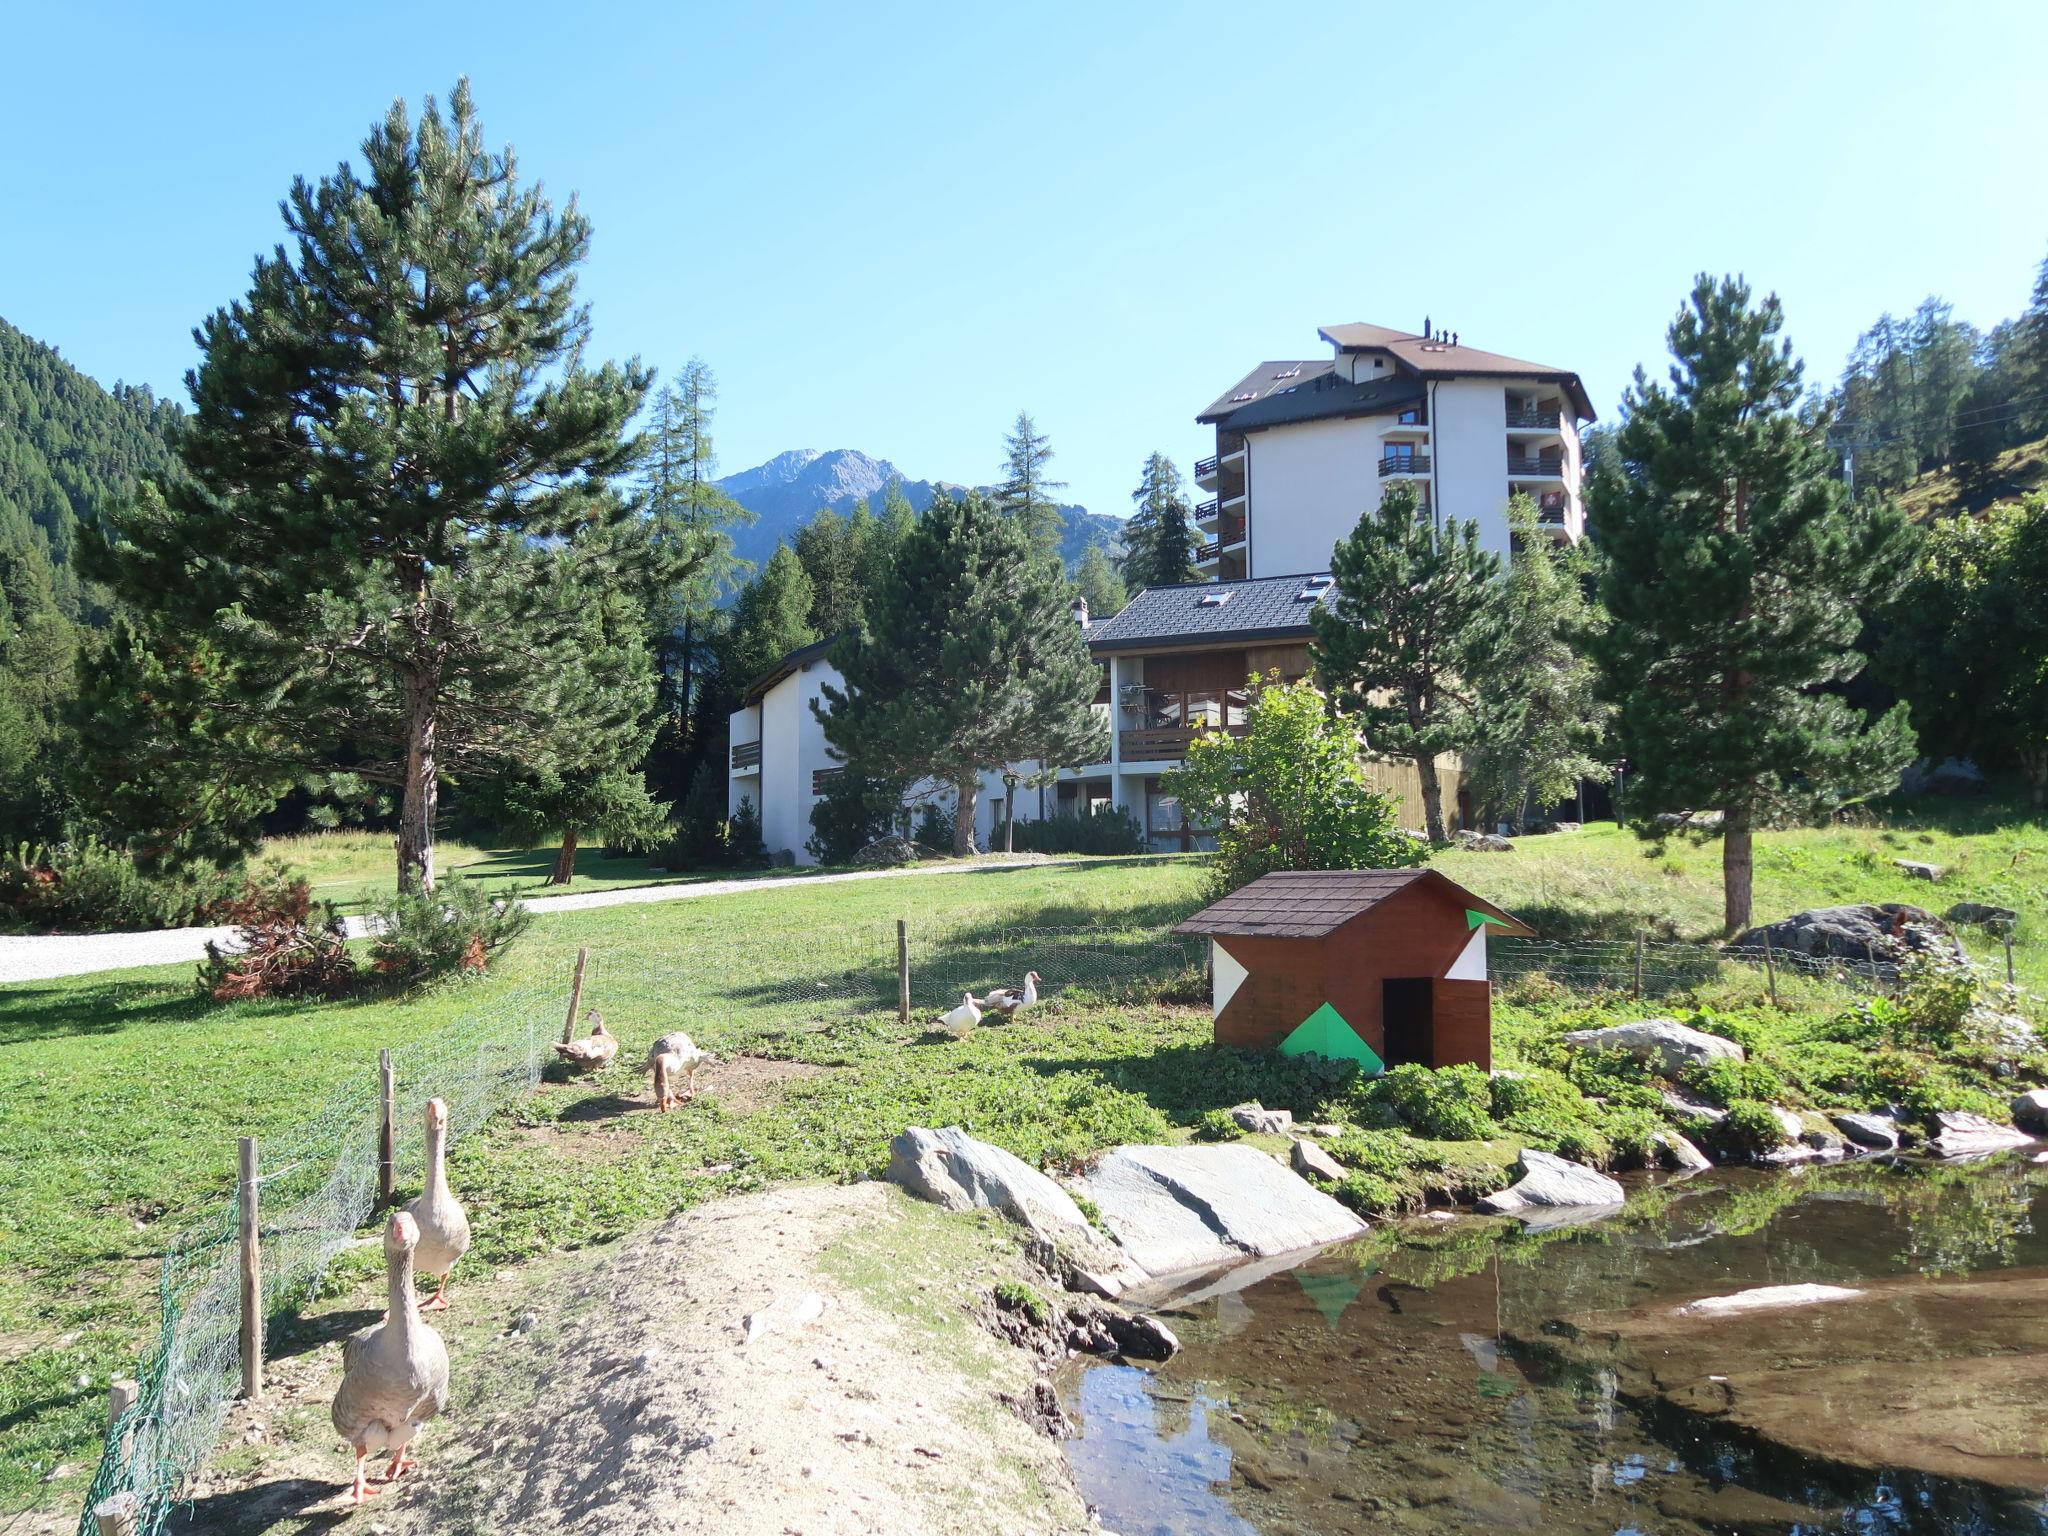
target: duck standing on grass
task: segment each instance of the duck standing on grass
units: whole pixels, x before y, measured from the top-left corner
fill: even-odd
[[[963,1037],[981,1022],[982,1011],[971,993],[964,993],[961,1004],[935,1020],[938,1027],[957,1037]]]
[[[389,1303],[386,1319],[356,1332],[343,1343],[343,1375],[331,1405],[331,1422],[355,1454],[355,1475],[348,1501],[356,1506],[380,1490],[367,1486],[366,1459],[373,1453],[393,1453],[384,1481],[392,1482],[418,1463],[408,1452],[422,1427],[445,1408],[449,1385],[449,1360],[445,1344],[437,1331],[423,1320],[414,1290],[414,1257],[421,1240],[421,1227],[407,1211],[393,1214],[384,1237]]]
[[[590,1021],[590,1032],[586,1038],[556,1044],[553,1048],[572,1071],[585,1073],[597,1071],[610,1063],[617,1054],[619,1040],[606,1029],[602,1015],[592,1008],[586,1012],[585,1018]]]
[[[404,1208],[418,1226],[418,1250],[414,1260],[420,1272],[440,1278],[435,1297],[425,1305],[424,1310],[442,1310],[448,1306],[446,1293],[450,1271],[470,1246],[471,1236],[467,1215],[447,1183],[445,1164],[448,1116],[446,1102],[436,1097],[426,1105],[426,1173],[422,1193]]]
[[[1036,1004],[1039,1000],[1038,984],[1041,978],[1038,972],[1027,971],[1022,988],[999,988],[991,990],[982,1000],[982,1006],[991,1012],[1000,1012],[1006,1021],[1012,1019],[1021,1011]]]
[[[647,1063],[652,1071],[657,1108],[663,1112],[695,1097],[694,1076],[698,1069],[717,1060],[715,1055],[696,1046],[686,1032],[672,1032],[657,1039],[651,1048]],[[684,1084],[683,1093],[675,1092],[678,1079]]]

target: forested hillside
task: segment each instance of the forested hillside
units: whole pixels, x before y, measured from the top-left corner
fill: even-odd
[[[110,392],[63,360],[57,352],[0,320],[0,558],[10,566],[34,544],[48,560],[52,595],[67,620],[91,622],[101,616],[71,568],[79,525],[131,490],[138,476],[170,470],[169,436],[182,412],[144,387],[117,386]],[[20,606],[19,594],[9,586],[10,606]]]

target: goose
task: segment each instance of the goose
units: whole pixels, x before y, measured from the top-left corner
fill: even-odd
[[[665,1110],[679,1105],[695,1096],[694,1077],[697,1070],[718,1060],[715,1055],[696,1046],[687,1033],[676,1031],[665,1035],[656,1040],[651,1048],[647,1063],[654,1075],[654,1088],[658,1109]],[[684,1090],[680,1095],[674,1090],[678,1075],[683,1079]]]
[[[390,1307],[386,1318],[352,1334],[343,1345],[343,1376],[331,1403],[331,1422],[355,1454],[355,1474],[348,1501],[356,1506],[380,1490],[367,1486],[365,1464],[369,1454],[390,1451],[393,1456],[384,1480],[394,1481],[417,1462],[408,1452],[423,1425],[438,1415],[447,1403],[450,1365],[445,1344],[436,1330],[422,1319],[414,1288],[414,1259],[422,1234],[417,1220],[405,1210],[393,1214],[383,1237]]]
[[[1041,977],[1035,970],[1027,972],[1021,989],[1000,988],[990,991],[981,1002],[984,1008],[1001,1013],[1007,1021],[1021,1011],[1039,1002],[1038,983]]]
[[[937,1025],[956,1036],[963,1036],[981,1021],[982,1011],[971,993],[963,993],[962,1004],[936,1019]]]
[[[606,1029],[602,1015],[593,1009],[587,1011],[585,1017],[592,1022],[587,1038],[556,1044],[553,1048],[574,1072],[591,1072],[608,1065],[617,1054],[619,1040]]]
[[[466,1213],[447,1183],[445,1165],[448,1113],[445,1101],[435,1097],[426,1106],[427,1167],[422,1193],[404,1208],[418,1226],[418,1246],[414,1261],[421,1273],[440,1277],[437,1292],[422,1310],[444,1310],[448,1305],[446,1293],[450,1271],[470,1246],[470,1227]]]

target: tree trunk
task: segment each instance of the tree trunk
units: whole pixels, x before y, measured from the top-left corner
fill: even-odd
[[[1412,758],[1417,771],[1424,809],[1426,835],[1431,844],[1440,844],[1448,841],[1442,806],[1442,789],[1434,754],[1415,754]]]
[[[1723,834],[1724,925],[1727,934],[1732,936],[1749,927],[1752,920],[1752,882],[1753,866],[1751,821],[1749,809],[1730,807],[1724,811]]]
[[[578,846],[578,832],[573,826],[564,830],[557,858],[547,884],[567,886],[573,882]]]
[[[978,808],[979,776],[972,773],[959,781],[956,787],[956,823],[953,852],[956,857],[969,857],[975,855],[975,820]]]
[[[2028,785],[2030,808],[2036,812],[2048,810],[2048,748],[2022,748],[2018,754],[2018,760]]]
[[[434,843],[438,790],[437,757],[437,718],[432,680],[414,675],[405,679],[407,756],[397,847],[399,888],[403,892],[431,892],[435,886]]]

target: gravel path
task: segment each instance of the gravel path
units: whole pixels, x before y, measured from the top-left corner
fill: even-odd
[[[203,959],[207,942],[229,942],[234,929],[221,926],[110,934],[0,937],[0,985],[105,971],[195,962]],[[934,869],[911,867],[765,879],[725,879],[527,898],[525,905],[536,914],[593,909],[618,905],[669,902],[793,887],[909,876],[988,873],[1011,868],[1080,863],[1084,860],[1021,856],[998,863],[956,864]],[[347,919],[349,937],[361,937],[368,931],[362,918]]]

